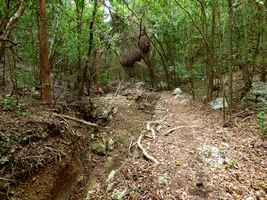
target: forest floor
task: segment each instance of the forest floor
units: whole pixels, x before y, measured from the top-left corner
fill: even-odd
[[[155,113],[152,120],[156,120],[151,125],[156,133],[156,139],[151,138],[151,130],[147,132],[147,124],[145,123],[143,129],[143,134],[148,136],[142,141],[142,145],[160,164],[156,164],[149,160],[145,160],[143,156],[136,156],[134,148],[138,145],[133,146],[129,157],[120,168],[111,172],[105,184],[98,184],[90,193],[90,199],[142,199],[169,200],[173,199],[190,200],[224,199],[231,200],[251,200],[255,199],[263,200],[267,199],[267,141],[261,138],[257,129],[255,116],[244,112],[236,113],[234,119],[235,122],[233,127],[223,127],[222,117],[221,113],[212,110],[206,106],[191,102],[189,97],[185,96],[176,97],[167,92],[163,92],[159,101],[155,108]]]
[[[7,188],[0,193],[8,192],[8,199],[33,200],[43,200],[47,199],[56,200],[74,199],[95,200],[118,200],[122,199],[141,200],[180,200],[267,200],[267,140],[262,137],[257,127],[256,115],[249,111],[239,111],[234,114],[234,123],[232,127],[223,125],[222,113],[214,110],[198,102],[193,102],[188,95],[175,96],[168,92],[151,92],[137,87],[123,90],[117,94],[109,94],[98,98],[95,102],[108,111],[113,111],[100,128],[89,127],[85,124],[65,118],[63,114],[85,119],[86,115],[84,106],[79,108],[79,112],[71,107],[49,110],[35,106],[30,108],[32,114],[26,117],[18,117],[12,112],[1,111],[0,120],[5,123],[0,123],[1,154],[10,156],[1,156],[1,166],[5,166],[1,170],[0,188]],[[2,146],[10,142],[12,146]]]

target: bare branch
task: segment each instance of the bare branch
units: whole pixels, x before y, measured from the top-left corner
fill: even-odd
[[[9,35],[13,25],[14,25],[19,17],[23,14],[24,10],[24,1],[22,0],[20,0],[19,6],[17,10],[14,15],[10,18],[5,28],[4,33],[2,37],[3,39],[7,39]]]

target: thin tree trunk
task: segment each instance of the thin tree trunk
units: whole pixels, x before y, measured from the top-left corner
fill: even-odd
[[[96,16],[98,5],[98,0],[94,0],[94,7],[92,15],[92,19],[90,20],[89,27],[89,44],[87,56],[87,61],[85,66],[83,70],[81,70],[82,74],[82,78],[79,87],[79,97],[83,96],[84,92],[84,87],[88,74],[88,70],[90,63],[90,59],[93,47],[94,33],[95,24]]]
[[[1,60],[5,50],[6,40],[8,40],[8,38],[14,25],[17,21],[19,17],[23,14],[24,10],[24,1],[22,0],[18,0],[17,3],[17,9],[13,16],[9,18],[9,20],[5,23],[1,24],[0,42],[0,60]],[[2,27],[3,26],[5,27]]]
[[[229,112],[230,122],[232,122],[232,118],[233,98],[233,63],[233,30],[234,26],[233,19],[233,0],[228,0],[228,6],[229,24],[229,59],[230,63],[229,68],[230,66],[229,73]]]
[[[82,72],[82,66],[81,49],[81,42],[82,26],[82,22],[83,10],[84,9],[79,7],[78,2],[76,4],[77,20],[77,50],[78,66],[78,73],[77,82],[78,90],[79,88],[80,87],[79,84],[81,83],[82,79],[82,75],[81,70]],[[78,91],[78,95],[80,98],[80,90],[79,90]]]
[[[47,104],[51,104],[52,102],[52,95],[51,72],[51,68],[49,64],[49,60],[48,55],[49,55],[48,48],[48,35],[47,24],[46,11],[45,6],[46,8],[46,4],[45,0],[39,0],[39,25],[38,29],[39,39],[39,46],[40,50],[39,54],[40,62],[40,71],[41,91],[41,99],[43,103]]]
[[[17,87],[16,72],[16,59],[15,52],[10,51],[9,62],[10,74],[10,78],[12,85],[12,90],[11,95],[17,95]]]
[[[3,67],[2,78],[2,82],[3,86],[6,86],[6,58],[5,51],[3,53],[5,54],[2,55],[3,61]]]
[[[95,71],[94,82],[96,83],[94,83],[96,87],[97,94],[100,94],[101,91],[99,83],[99,74],[101,63],[102,50],[98,48],[99,49],[96,49],[95,65]]]
[[[267,70],[267,64],[262,64],[261,67],[261,76],[260,77],[262,82],[266,82]]]
[[[151,61],[150,55],[148,52],[146,55],[142,55],[143,60],[147,66],[149,71],[150,80],[152,88],[155,86],[156,77],[155,74],[154,68]]]

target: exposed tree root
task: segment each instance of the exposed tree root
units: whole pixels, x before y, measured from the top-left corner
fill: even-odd
[[[147,122],[146,129],[149,131],[151,131],[151,134],[154,140],[156,139],[156,132],[151,126],[152,124],[156,125],[154,124],[159,124],[163,122],[163,120],[164,122],[167,116],[166,116],[164,117],[162,118],[164,119],[153,121],[151,121]]]
[[[61,114],[53,113],[53,115],[61,118],[65,118],[71,120],[84,124],[88,126],[98,127],[98,125],[94,123],[88,122],[84,120],[73,117],[67,115]]]
[[[148,153],[141,144],[142,138],[143,138],[143,134],[141,134],[138,139],[137,144],[140,149],[145,157],[155,163],[156,165],[160,163],[159,162],[157,159],[150,155]]]

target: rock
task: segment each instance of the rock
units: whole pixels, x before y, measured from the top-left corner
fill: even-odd
[[[267,198],[267,194],[262,190],[258,190],[260,191],[256,191],[255,195],[256,195],[257,200],[265,200]]]
[[[135,82],[135,86],[137,89],[141,89],[145,87],[145,83],[141,81],[136,83]]]
[[[200,153],[199,153],[203,161],[212,167],[217,167],[224,166],[222,165],[226,162],[225,153],[227,153],[215,146],[209,145],[203,145],[200,149]]]
[[[167,185],[168,181],[168,177],[164,175],[165,176],[160,176],[158,177],[158,181],[160,185]]]
[[[183,92],[182,91],[180,88],[176,88],[173,92],[172,94],[176,96],[181,96]]]
[[[96,142],[92,143],[91,147],[93,152],[99,155],[105,155],[106,153],[106,149],[107,151],[106,146],[106,145],[100,142]]]
[[[253,107],[251,108],[262,110],[267,108],[267,83],[262,82],[258,81],[252,83],[252,87],[250,90],[242,100],[242,104],[247,107]]]
[[[158,88],[163,89],[167,89],[168,88],[168,84],[166,82],[160,81],[157,85]]]
[[[109,138],[107,142],[107,150],[112,151],[114,149],[114,145],[115,143],[113,139],[111,138]]]
[[[122,191],[115,189],[112,194],[112,199],[115,200],[122,200],[125,195],[126,195],[127,191],[127,189],[126,189]]]
[[[252,196],[247,196],[243,199],[246,200],[254,200],[256,199]]]
[[[223,109],[223,98],[216,98],[216,99],[212,101],[209,103],[213,110],[218,110]],[[228,107],[228,105],[226,101],[225,102],[225,107]]]

